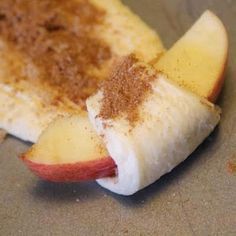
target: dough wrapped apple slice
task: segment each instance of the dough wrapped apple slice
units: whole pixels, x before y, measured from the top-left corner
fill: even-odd
[[[103,137],[107,148],[110,155],[114,160],[117,166],[117,175],[114,177],[107,177],[97,180],[100,185],[116,193],[124,195],[131,195],[154,182],[164,174],[170,171],[181,162],[185,160],[212,131],[220,120],[220,109],[202,98],[176,85],[165,77],[166,76],[157,72],[152,68],[139,62],[132,56],[128,56],[113,75],[104,84],[103,88],[95,95],[87,100],[87,106],[90,119],[99,134]]]
[[[23,160],[30,169],[39,176],[44,179],[57,182],[78,181],[98,179],[102,177],[115,175],[116,166],[114,162],[110,157],[104,146],[101,138],[95,133],[94,129],[86,116],[79,116],[78,115],[65,118],[61,117],[54,121],[42,134],[37,144],[32,147],[29,151],[22,156]]]
[[[223,77],[218,77],[221,75],[218,73],[203,73],[204,70],[197,71],[194,66],[189,67],[188,70],[189,75],[188,80],[185,76],[185,83],[182,83],[182,81],[179,77],[179,73],[186,74],[186,66],[191,65],[198,63],[198,68],[202,66],[202,67],[206,68],[208,64],[210,69],[214,63],[215,67],[215,72],[223,71],[226,64],[226,58],[228,46],[227,35],[225,35],[225,30],[222,24],[219,19],[215,16],[211,12],[207,11],[189,32],[187,32],[183,38],[187,38],[189,40],[180,40],[181,43],[175,45],[161,58],[160,62],[155,67],[162,69],[161,64],[166,63],[166,69],[164,72],[169,76],[168,69],[168,65],[170,65],[170,79],[176,81],[179,85],[184,87],[189,88],[189,86],[195,85],[195,93],[204,97],[212,98],[212,97],[216,98],[218,94],[214,88],[221,89],[219,85],[223,83]],[[204,55],[208,55],[212,60],[202,60],[200,64],[199,63],[198,56],[195,54],[189,56],[189,60],[186,60],[186,55],[183,55],[183,51],[188,49],[193,41],[198,42],[197,46],[199,50],[199,53],[204,52],[201,57],[204,59]],[[68,144],[64,144],[68,151],[64,156],[65,164],[66,162],[70,163],[70,160],[66,161],[71,148]],[[208,36],[211,40],[212,36],[220,38],[217,40],[213,41],[211,45],[205,43]],[[177,63],[176,58],[178,54],[181,60],[181,56],[183,56],[183,63]],[[203,27],[205,36],[196,33],[196,29],[201,30]],[[209,105],[204,99],[197,98],[202,102],[215,109],[213,105]],[[107,162],[107,164],[111,164],[110,168],[114,167],[113,174],[115,171],[115,166],[113,162]],[[172,85],[175,89],[175,86],[168,80],[164,79],[165,83]],[[54,168],[54,165],[48,165],[46,170],[50,171],[50,168]],[[199,79],[198,80],[195,75],[193,82],[191,79],[193,74],[197,74]],[[41,165],[35,165],[33,171],[37,172],[37,168]],[[41,162],[40,158],[44,159],[43,157],[38,155],[38,162]],[[201,89],[204,84],[207,89],[203,90]],[[25,160],[28,159],[28,152],[25,156]],[[53,182],[54,178],[47,178]],[[77,163],[80,158],[77,154]],[[88,175],[88,179],[91,179],[93,177]],[[167,106],[166,113],[168,113],[169,109]],[[173,69],[174,64],[176,66],[176,70]],[[39,142],[39,145],[43,145],[43,142]],[[214,25],[214,30],[211,29],[212,25]],[[176,119],[176,126],[178,126],[178,122]],[[165,172],[165,168],[161,173],[163,174]],[[162,78],[166,76],[158,75]],[[154,103],[152,107],[157,107]],[[51,158],[48,154],[46,158]],[[208,76],[210,76],[210,81],[209,83]],[[175,56],[172,56],[174,50]],[[215,115],[218,111],[216,108]],[[211,49],[215,47],[215,51]],[[178,95],[174,98],[178,99]],[[63,172],[63,168],[59,169]],[[104,176],[104,172],[100,174]],[[78,134],[79,138],[82,135]],[[191,135],[191,128],[189,131]],[[149,139],[147,136],[146,138],[148,141]],[[77,165],[75,169],[80,166]],[[190,116],[194,116],[191,113]],[[206,133],[210,133],[208,132],[206,129]],[[100,160],[99,156],[97,160]],[[28,164],[31,162],[25,162]],[[92,102],[90,100],[89,104]],[[214,126],[214,121],[212,126]],[[203,136],[205,134],[203,131]],[[176,71],[176,75],[174,72]],[[184,137],[184,135],[180,137]],[[63,177],[61,180],[63,181]],[[55,146],[56,149],[56,143]]]

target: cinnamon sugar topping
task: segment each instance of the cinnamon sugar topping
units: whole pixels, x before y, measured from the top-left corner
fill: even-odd
[[[144,101],[146,97],[152,90],[150,82],[155,79],[155,74],[153,70],[144,65],[132,54],[124,59],[121,64],[117,66],[111,75],[107,80],[103,82],[102,88],[103,94],[102,105],[101,110],[99,116],[105,119],[113,119],[121,115],[128,119],[128,121],[132,124],[136,123],[139,119],[139,105]]]
[[[4,39],[15,49],[21,52],[35,64],[39,71],[39,81],[45,83],[59,91],[59,94],[68,98],[72,101],[78,104],[83,103],[86,98],[96,91],[98,84],[102,78],[92,71],[99,70],[111,57],[111,52],[109,47],[100,39],[96,29],[97,25],[102,24],[105,13],[102,9],[98,9],[87,0],[0,0],[0,37]]]

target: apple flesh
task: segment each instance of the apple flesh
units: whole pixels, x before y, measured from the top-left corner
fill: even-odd
[[[68,118],[59,118],[50,125],[41,136],[38,141],[29,151],[22,155],[22,159],[29,168],[36,174],[42,178],[51,181],[60,182],[90,180],[101,178],[107,176],[115,175],[116,166],[112,158],[110,158],[104,145],[101,138],[96,134],[87,117],[83,116],[73,116]]]
[[[184,87],[190,90],[196,94],[207,99],[212,102],[215,102],[221,90],[224,80],[224,71],[226,66],[228,51],[228,39],[226,30],[219,18],[210,11],[206,11],[184,36],[177,41],[170,50],[162,56],[155,66],[160,71],[166,74],[170,79],[174,81],[179,85]]]

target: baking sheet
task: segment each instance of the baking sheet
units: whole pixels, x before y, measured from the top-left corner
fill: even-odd
[[[226,83],[218,103],[222,107],[223,111],[221,123],[215,131],[198,149],[195,153],[173,171],[155,183],[131,197],[124,197],[113,194],[99,187],[96,183],[60,184],[51,183],[40,180],[28,171],[17,157],[21,153],[26,150],[29,145],[9,136],[0,146],[0,235],[115,235],[236,235],[236,174],[230,173],[227,167],[229,161],[236,160],[236,26],[236,1],[231,0],[138,0],[126,0],[124,1],[150,25],[159,32],[167,48],[171,46],[188,28],[206,8],[213,10],[223,21],[229,33],[230,40],[229,61]]]

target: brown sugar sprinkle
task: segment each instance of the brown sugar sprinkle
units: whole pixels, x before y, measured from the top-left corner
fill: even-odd
[[[96,26],[103,23],[105,12],[95,7],[87,0],[0,0],[0,36],[4,39],[16,49],[28,57],[36,65],[40,72],[39,79],[42,82],[56,88],[62,96],[66,96],[72,101],[78,104],[83,103],[85,99],[97,90],[101,78],[97,75],[90,73],[94,69],[98,69],[107,61],[111,58],[111,52],[109,46],[99,38],[95,32]]]
[[[102,87],[103,94],[102,105],[101,110],[99,116],[105,119],[113,119],[121,115],[128,119],[128,120],[133,126],[139,119],[139,105],[143,102],[150,91],[152,90],[150,82],[156,78],[154,69],[151,69],[144,65],[136,58],[134,54],[132,54],[124,58],[124,59],[115,69],[111,74],[109,78],[103,82]]]

